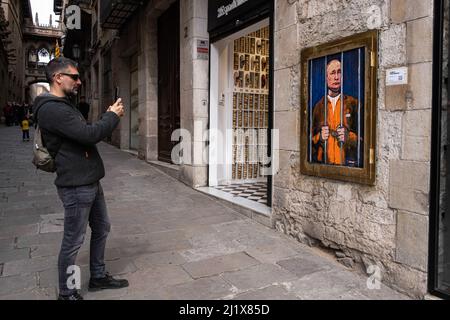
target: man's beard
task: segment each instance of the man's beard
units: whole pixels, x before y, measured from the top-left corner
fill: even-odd
[[[71,90],[65,90],[65,95],[70,98],[75,98],[73,97],[77,96],[78,92],[78,89],[73,89]]]

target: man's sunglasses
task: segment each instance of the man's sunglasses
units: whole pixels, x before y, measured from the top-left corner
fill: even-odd
[[[69,77],[73,80],[76,81],[80,80],[80,75],[78,74],[72,74],[64,73],[60,73],[61,75],[65,75]]]

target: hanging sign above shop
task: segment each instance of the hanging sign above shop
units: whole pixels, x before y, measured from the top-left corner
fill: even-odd
[[[226,5],[222,5],[219,9],[218,7],[218,13],[217,18],[221,18],[222,16],[227,15],[233,10],[234,10],[245,3],[249,1],[247,0],[233,0],[230,4]]]
[[[240,25],[238,24],[244,22],[250,18],[257,16],[263,12],[268,12],[271,0],[208,0],[208,32],[224,27],[235,27]]]

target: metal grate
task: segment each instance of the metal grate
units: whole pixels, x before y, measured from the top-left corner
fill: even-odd
[[[100,19],[102,28],[109,29],[117,29],[121,27],[127,20],[138,8],[142,3],[142,1],[137,1],[111,0],[102,0],[101,3]]]
[[[267,136],[269,113],[269,93],[268,86],[269,64],[269,28],[265,27],[244,37],[234,40],[234,81],[233,104],[233,141],[232,152],[233,156],[232,173],[232,180],[238,181],[253,180],[263,177],[261,170],[267,159],[268,140]]]

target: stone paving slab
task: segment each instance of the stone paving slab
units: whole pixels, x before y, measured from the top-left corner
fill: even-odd
[[[13,250],[15,246],[15,237],[11,237],[11,238],[0,239],[0,251],[4,251]]]
[[[34,208],[36,207],[21,209],[22,208],[16,209],[4,209],[2,216],[2,218],[8,219],[13,218],[21,218],[34,217],[38,217],[42,214],[49,214],[54,213],[61,212],[61,207],[54,207],[48,206],[50,207],[40,208]]]
[[[191,262],[183,265],[183,268],[195,279],[204,277],[208,277],[226,272],[234,271],[250,267],[261,263],[244,252],[241,252],[232,254],[220,256],[195,262]]]
[[[116,275],[123,275],[129,273],[131,273],[137,271],[137,267],[134,264],[133,260],[131,259],[124,258],[124,259],[115,260],[113,261],[109,261],[107,264],[108,270],[111,274]]]
[[[249,255],[262,262],[263,263],[275,264],[279,261],[298,255],[302,251],[298,248],[293,248],[285,245],[281,243],[277,243],[272,245],[260,246],[247,248],[246,251]]]
[[[171,265],[164,266],[153,266],[134,272],[127,277],[130,283],[130,291],[134,293],[139,292],[145,295],[150,293],[153,289],[173,286],[194,281],[190,275],[181,266]]]
[[[63,237],[62,231],[57,233],[39,234],[31,236],[22,236],[18,237],[17,242],[17,246],[18,248],[22,248],[29,247],[37,245],[41,245],[60,244],[62,240],[62,235]]]
[[[2,276],[8,276],[17,275],[46,270],[51,268],[57,264],[57,256],[52,256],[50,257],[42,257],[30,259],[17,260],[4,263],[3,273]]]
[[[23,292],[36,287],[37,283],[35,274],[22,274],[20,275],[4,277],[0,277],[0,296],[4,295],[8,295]]]
[[[170,287],[167,290],[167,292],[169,299],[178,300],[206,300],[204,299],[213,300],[223,298],[228,296],[233,295],[235,288],[222,278],[220,277],[212,277],[208,278],[204,278],[196,280],[186,283]]]
[[[331,266],[324,263],[318,263],[304,257],[299,257],[290,259],[276,262],[279,266],[293,274],[299,278],[303,277],[310,274],[331,269]]]
[[[22,225],[14,226],[14,228],[11,227],[13,226],[4,226],[0,227],[0,239],[10,238],[18,234],[23,235],[34,235],[38,233],[39,229],[39,224],[31,224],[27,225]]]
[[[86,241],[84,245],[81,249],[78,254],[77,259],[77,263],[80,265],[89,265],[90,254],[89,247],[87,242]],[[124,257],[121,250],[118,248],[106,248],[105,253],[105,260],[106,262],[115,261],[119,260]]]
[[[235,296],[231,298],[234,300],[299,300],[294,294],[288,292],[284,286],[280,285],[276,285],[274,286],[270,286],[265,288],[252,291],[248,291],[244,293]]]
[[[0,249],[0,263],[4,263],[12,261],[17,260],[27,259],[30,258],[30,250],[29,248],[25,248],[23,249],[15,249],[3,251],[4,250]]]
[[[293,281],[297,279],[295,275],[277,266],[269,264],[261,264],[253,267],[234,272],[228,273],[221,275],[227,282],[233,284],[239,291],[244,291],[263,288],[272,285],[276,285],[285,282]]]
[[[40,222],[41,218],[40,216],[36,215],[19,216],[7,215],[9,216],[4,216],[0,218],[0,223],[2,226],[6,226],[10,227],[24,225],[30,225],[35,224]]]
[[[221,242],[215,243],[214,244],[202,247],[197,247],[190,249],[181,251],[180,254],[188,261],[199,261],[223,255],[226,255],[244,251],[247,248],[237,243],[234,241],[225,241]]]
[[[56,288],[58,284],[58,270],[55,266],[53,268],[38,272],[37,274],[38,280],[38,284],[40,288]]]
[[[140,160],[109,145],[102,143],[98,146],[105,163],[107,175],[102,181],[112,226],[105,253],[106,267],[111,274],[129,280],[130,287],[118,290],[108,290],[92,293],[87,291],[89,276],[89,228],[77,260],[81,270],[82,293],[87,300],[104,299],[120,300],[137,299],[186,299],[190,300],[217,299],[255,300],[326,299],[406,299],[406,297],[382,285],[379,290],[368,290],[367,278],[349,270],[337,263],[335,259],[319,256],[317,252],[281,234],[238,213],[234,209],[189,187]],[[53,184],[54,175],[36,171],[30,163],[31,144],[23,143],[17,137],[16,128],[0,127],[0,229],[0,299],[26,299],[39,300],[56,299],[58,289],[57,258],[62,238],[63,209]]]
[[[186,260],[176,251],[168,251],[164,252],[160,252],[149,254],[144,254],[134,259],[134,263],[138,269],[144,269],[148,268],[152,266],[179,265],[185,264]]]
[[[58,256],[61,245],[60,243],[51,243],[53,244],[38,245],[34,246],[34,245],[30,247],[30,254],[31,258],[47,257],[52,256]]]
[[[57,294],[55,288],[34,288],[27,291],[20,293],[16,294],[12,294],[6,295],[1,297],[2,300],[33,300],[37,301],[46,300],[55,300],[57,296]]]

